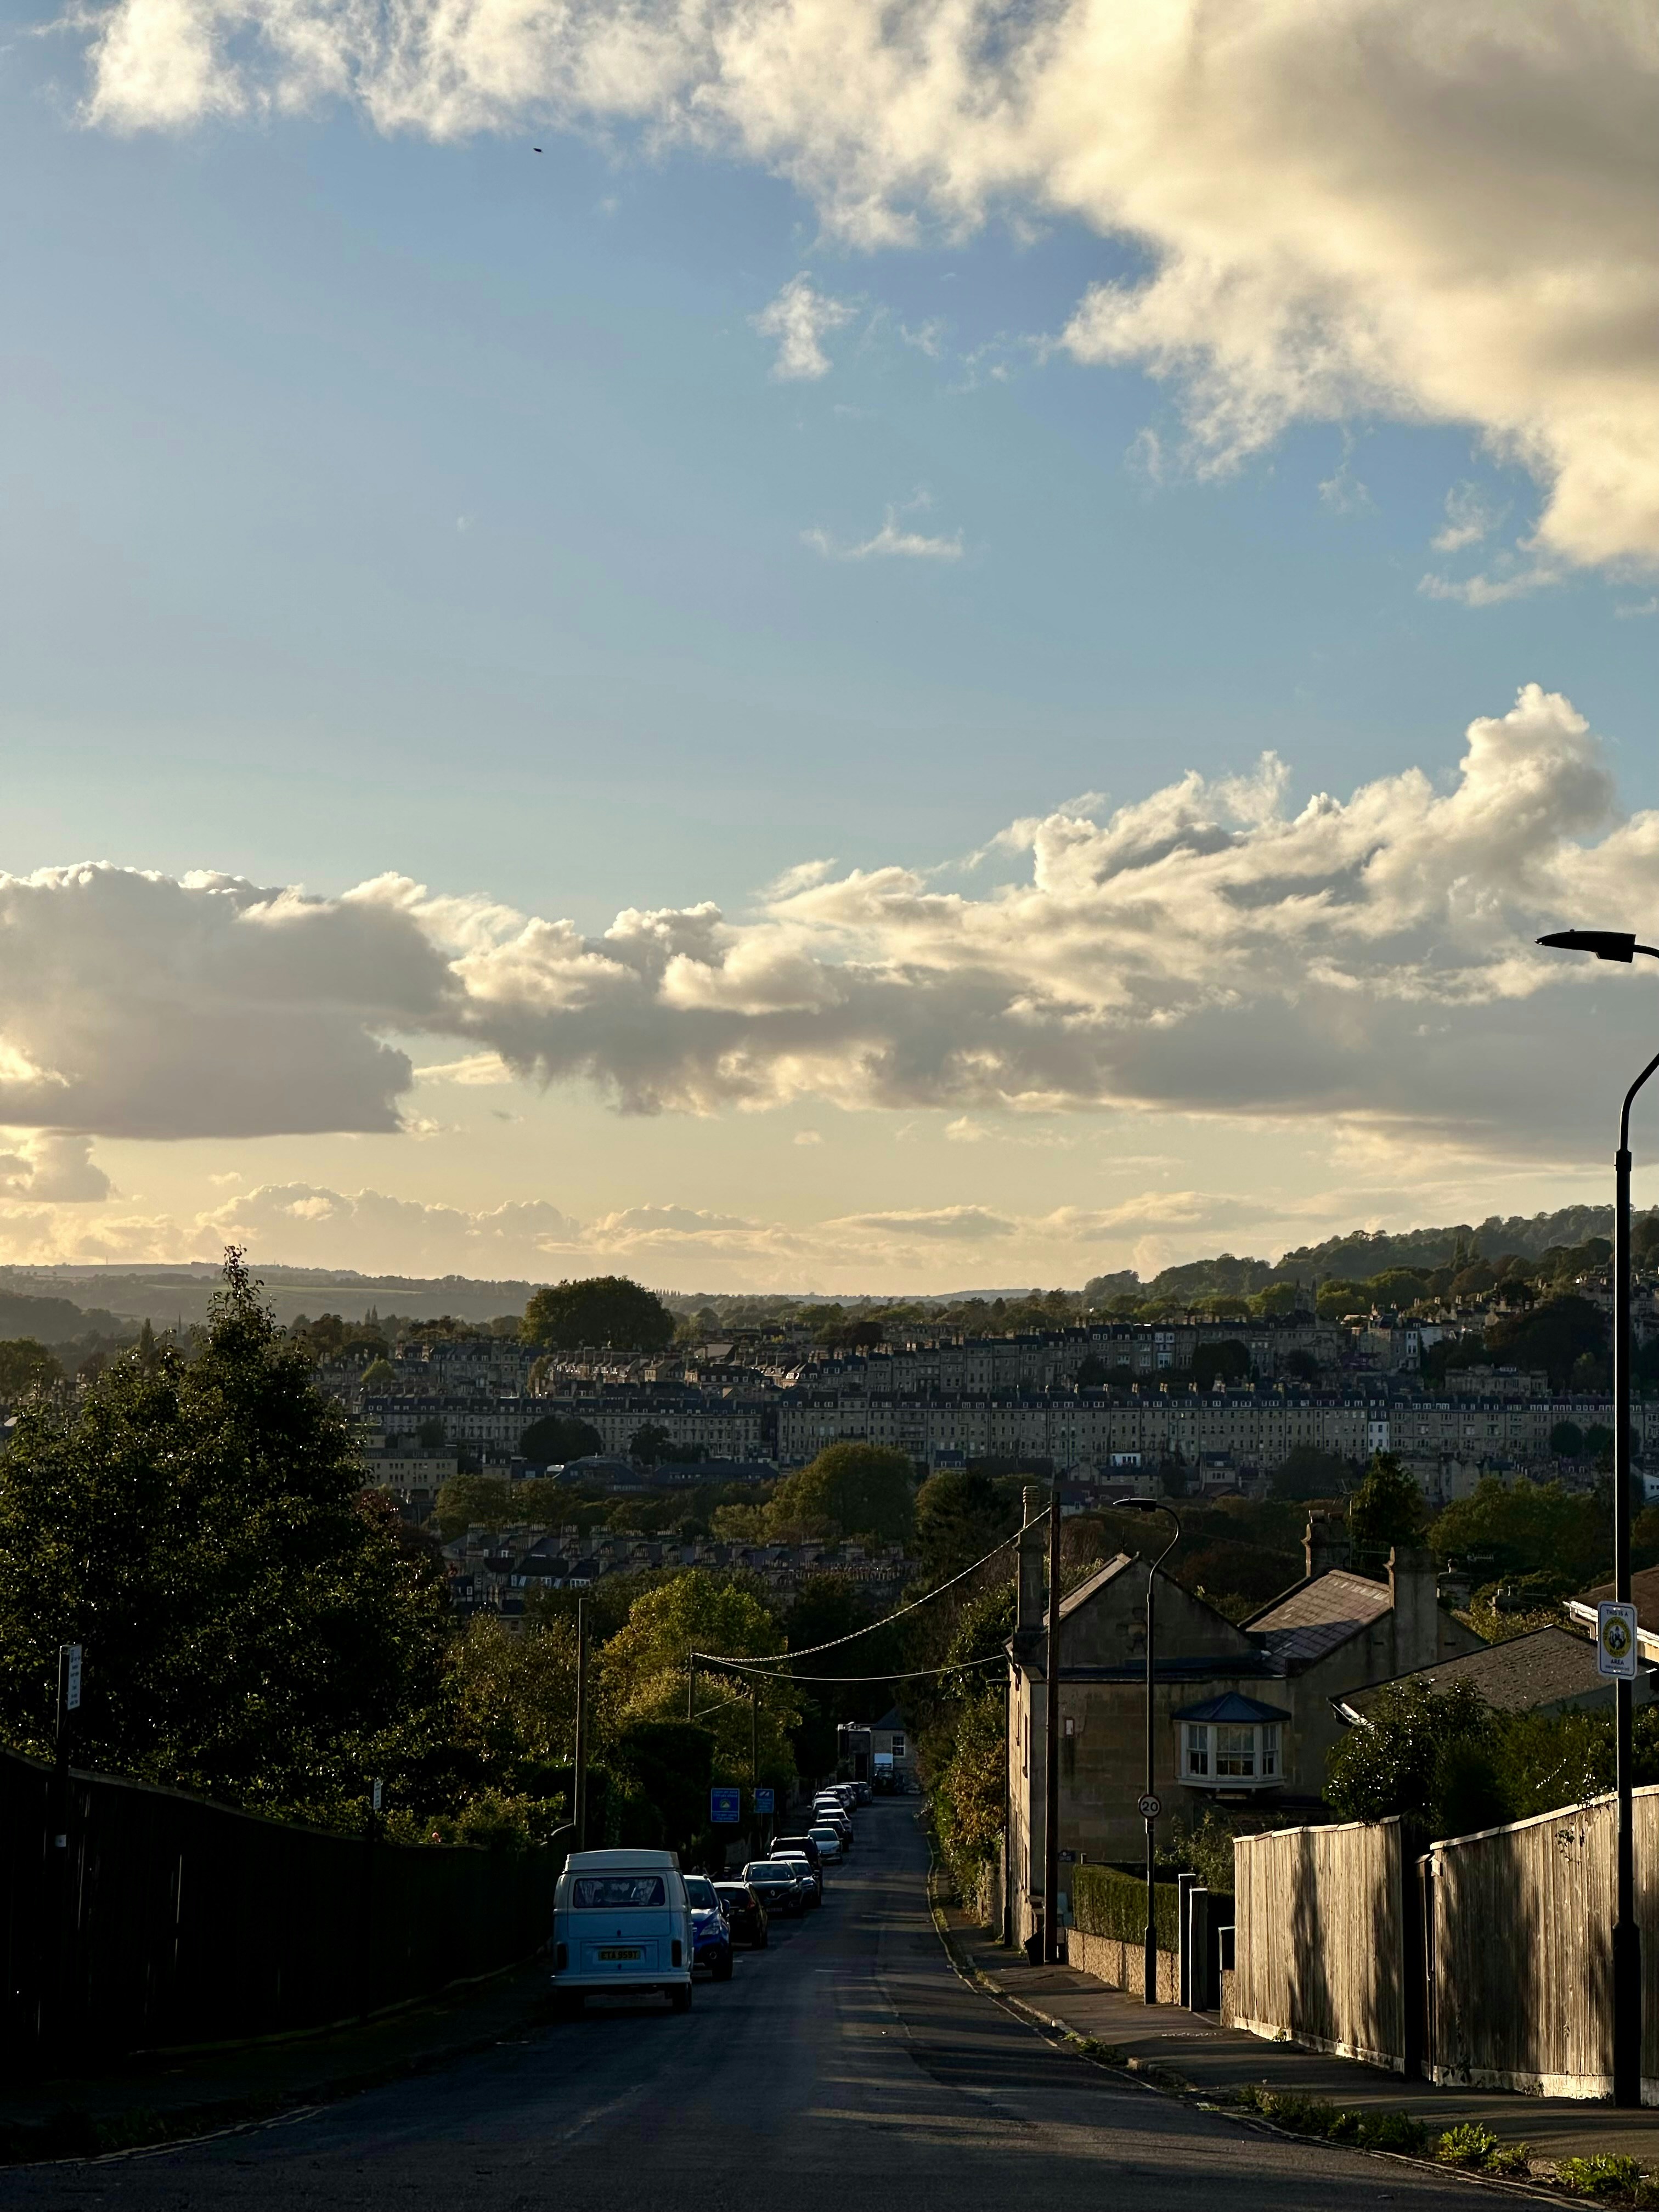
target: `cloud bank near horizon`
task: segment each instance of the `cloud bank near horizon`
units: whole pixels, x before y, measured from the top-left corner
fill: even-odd
[[[1494,454],[1530,470],[1544,496],[1526,580],[1544,583],[1572,565],[1650,563],[1659,550],[1659,23],[1620,0],[1546,0],[1522,10],[1491,0],[1249,0],[1221,10],[1186,0],[1062,0],[1012,14],[996,0],[556,0],[532,7],[446,0],[120,0],[89,21],[88,119],[109,130],[179,129],[349,102],[377,129],[447,140],[536,124],[696,147],[788,178],[816,207],[829,236],[865,250],[967,233],[991,219],[1073,219],[1144,255],[1144,276],[1092,287],[1062,336],[1079,360],[1137,365],[1180,390],[1198,466],[1224,469],[1297,420],[1389,419],[1472,426]],[[802,276],[793,307],[770,307],[782,374],[822,374],[824,302]],[[1516,586],[1474,577],[1445,586],[1476,605]]]
[[[1659,895],[1659,812],[1623,817],[1601,747],[1567,699],[1527,685],[1509,713],[1471,723],[1459,771],[1442,787],[1418,769],[1292,806],[1285,767],[1269,755],[1249,776],[1210,782],[1191,773],[1098,820],[1071,810],[1015,823],[945,886],[939,872],[899,864],[850,872],[806,862],[739,919],[710,905],[622,912],[602,934],[388,875],[331,898],[204,872],[176,878],[99,863],[0,879],[0,1124],[71,1138],[170,1139],[396,1130],[416,1079],[416,1048],[449,1081],[588,1082],[623,1113],[759,1111],[813,1097],[847,1109],[1159,1112],[1326,1125],[1363,1142],[1430,1143],[1524,1157],[1583,1127],[1584,1066],[1600,1066],[1650,1005],[1626,970],[1611,980],[1534,949],[1533,937],[1565,920],[1639,923]],[[40,1171],[74,1179],[67,1153]]]

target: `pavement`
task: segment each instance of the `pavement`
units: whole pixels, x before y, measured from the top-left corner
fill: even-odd
[[[866,1808],[851,1862],[831,1873],[823,1909],[777,1928],[767,1951],[739,1954],[731,1983],[698,1984],[691,2013],[674,2016],[659,1999],[608,1999],[572,2022],[544,2020],[509,1981],[450,2012],[499,2030],[487,2046],[442,2059],[430,2039],[421,2071],[203,2139],[99,2158],[70,2157],[0,2170],[0,2207],[30,2212],[729,2212],[733,2202],[786,2201],[793,2212],[844,2212],[877,2191],[913,2212],[1006,2212],[1009,2204],[1041,2201],[1046,2212],[1094,2212],[1114,2202],[1150,2212],[1275,2212],[1291,2201],[1341,2212],[1390,2203],[1416,2212],[1469,2212],[1471,2184],[1426,2166],[1283,2136],[1180,2096],[1159,2094],[1127,2069],[1097,2065],[957,1972],[940,1942],[927,1896],[927,1845],[910,1804]],[[242,2085],[267,2081],[247,2056]]]
[[[1146,2003],[1069,1966],[1032,1965],[1022,1952],[1000,1947],[957,1911],[940,1915],[957,1963],[991,1994],[1057,2031],[1103,2045],[1134,2070],[1168,2077],[1168,2086],[1188,2088],[1200,2099],[1224,2100],[1249,2083],[1313,2098],[1360,2112],[1409,2111],[1439,2133],[1462,2122],[1482,2124],[1506,2144],[1524,2142],[1540,2161],[1614,2152],[1659,2170],[1659,2110],[1620,2111],[1604,2102],[1440,2087],[1224,2027],[1217,2015]]]

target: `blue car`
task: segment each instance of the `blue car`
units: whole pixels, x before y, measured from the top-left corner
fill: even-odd
[[[732,1975],[732,1951],[730,1925],[712,1881],[705,1876],[686,1875],[684,1885],[690,1910],[693,1968],[709,1968],[715,1981],[727,1981]]]

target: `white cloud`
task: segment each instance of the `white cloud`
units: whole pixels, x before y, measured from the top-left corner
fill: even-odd
[[[514,1079],[511,1070],[495,1052],[473,1054],[451,1062],[426,1064],[414,1070],[415,1079],[422,1085],[444,1083],[467,1087],[491,1087],[509,1084]]]
[[[1493,507],[1483,486],[1465,480],[1454,486],[1446,495],[1444,505],[1446,523],[1431,541],[1434,550],[1444,553],[1460,551],[1481,542],[1502,520],[1502,510]]]
[[[795,1133],[793,1141],[795,1146],[805,1147],[821,1146],[823,1140],[821,1133],[812,1129],[801,1129]]]
[[[778,352],[772,374],[781,380],[816,380],[828,374],[832,364],[821,343],[825,336],[853,320],[857,311],[851,304],[817,291],[804,272],[791,279],[763,312],[750,319],[758,334],[777,340]]]
[[[1079,359],[1134,363],[1178,383],[1200,465],[1225,466],[1297,417],[1346,420],[1361,412],[1473,427],[1493,451],[1530,469],[1545,495],[1540,545],[1563,563],[1600,563],[1659,555],[1659,359],[1650,333],[1659,278],[1659,187],[1651,161],[1659,90],[1652,21],[1624,0],[1273,0],[1218,9],[1193,0],[1067,0],[1014,14],[980,0],[564,0],[557,8],[451,8],[441,0],[118,0],[90,24],[89,118],[110,129],[179,128],[211,118],[263,117],[347,100],[380,129],[453,139],[481,131],[605,125],[757,162],[811,196],[828,232],[864,247],[968,231],[997,210],[1019,226],[1068,217],[1133,245],[1148,273],[1092,288],[1065,332]],[[811,331],[798,355],[817,373]]]
[[[896,508],[887,508],[883,527],[866,541],[848,544],[838,544],[828,532],[817,526],[802,532],[802,542],[830,560],[858,561],[871,557],[896,557],[951,562],[961,559],[964,550],[961,532],[949,538],[927,535],[902,526]]]
[[[1447,784],[1415,769],[1297,805],[1271,755],[1250,775],[1211,781],[1191,773],[1113,812],[1066,809],[1019,821],[986,846],[972,894],[903,861],[865,870],[812,866],[786,876],[745,918],[709,905],[622,912],[603,933],[386,877],[329,900],[203,873],[179,880],[100,866],[0,878],[0,1124],[57,1133],[65,1147],[26,1161],[29,1194],[91,1190],[88,1136],[170,1138],[395,1130],[416,1073],[396,1040],[429,1040],[428,1079],[591,1083],[625,1113],[751,1111],[816,1098],[846,1109],[945,1110],[956,1143],[1000,1108],[1042,1129],[1045,1117],[1106,1107],[1382,1128],[1402,1141],[1453,1132],[1492,1156],[1553,1145],[1583,1125],[1587,1085],[1648,1020],[1646,980],[1588,972],[1534,949],[1533,937],[1561,922],[1638,921],[1659,896],[1659,812],[1621,817],[1603,750],[1567,700],[1528,685],[1507,714],[1472,723],[1459,773]]]
[[[1474,609],[1504,604],[1555,585],[1562,580],[1563,571],[1559,563],[1540,560],[1496,575],[1479,574],[1465,580],[1453,580],[1429,574],[1420,579],[1419,589],[1427,597],[1459,602]]]

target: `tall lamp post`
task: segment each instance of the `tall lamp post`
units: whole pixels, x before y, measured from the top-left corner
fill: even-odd
[[[1622,1677],[1615,1680],[1616,1714],[1617,1864],[1615,1920],[1612,1936],[1613,2104],[1628,2109],[1641,2106],[1643,2012],[1640,1933],[1635,1910],[1632,1788],[1632,1680]],[[1631,1595],[1632,1501],[1631,1429],[1632,1291],[1629,1121],[1632,1102],[1659,1066],[1657,1054],[1638,1075],[1624,1096],[1615,1158],[1613,1371],[1615,1598],[1628,1604]],[[1600,960],[1632,964],[1637,952],[1659,959],[1659,949],[1638,943],[1632,933],[1571,929],[1540,937],[1541,946],[1589,953]]]
[[[1146,1605],[1146,1783],[1139,1808],[1146,1823],[1146,1913],[1143,1996],[1147,2005],[1157,2002],[1157,1947],[1155,1898],[1156,1824],[1162,1808],[1155,1790],[1156,1730],[1155,1726],[1155,1595],[1157,1573],[1182,1536],[1179,1521],[1172,1508],[1160,1500],[1133,1498],[1121,1501],[1125,1507],[1141,1511],[1167,1513],[1175,1530],[1170,1542],[1149,1566]]]

